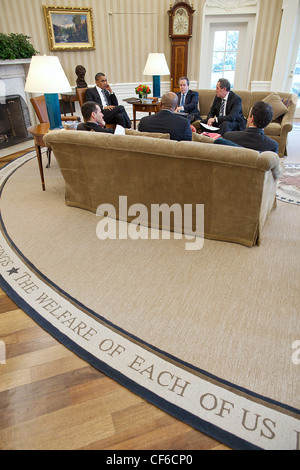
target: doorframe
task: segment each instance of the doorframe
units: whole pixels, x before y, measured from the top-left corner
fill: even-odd
[[[253,56],[253,46],[257,27],[259,12],[259,0],[256,2],[251,2],[243,7],[236,9],[233,11],[228,11],[225,0],[224,1],[224,7],[214,8],[209,6],[211,1],[207,0],[203,10],[202,31],[200,58],[199,83],[199,88],[205,89],[210,88],[210,71],[207,71],[210,60],[207,44],[211,25],[218,23],[225,23],[230,27],[231,24],[241,23],[247,26],[247,46],[249,49],[249,60],[247,66],[247,77],[244,81],[245,85],[244,88],[247,90],[250,84],[250,73]]]
[[[271,89],[273,90],[285,92],[290,92],[289,84],[288,84],[293,51],[294,51],[297,34],[300,15],[300,0],[283,0],[281,26],[275,60],[271,85]],[[290,47],[292,43],[293,47]]]

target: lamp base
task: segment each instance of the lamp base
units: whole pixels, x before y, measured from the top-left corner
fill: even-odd
[[[160,98],[161,92],[160,76],[158,75],[154,76],[153,77],[153,97],[157,97]]]
[[[61,118],[61,114],[59,102],[58,95],[57,93],[47,93],[43,96],[45,96],[47,111],[49,119],[50,126],[50,130],[57,129],[63,129]]]

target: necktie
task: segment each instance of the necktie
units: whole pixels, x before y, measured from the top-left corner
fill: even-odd
[[[180,102],[180,107],[183,107],[184,105],[185,98],[185,94],[182,94],[181,103]]]
[[[223,98],[222,102],[219,115],[221,117],[225,115],[225,101]]]
[[[104,90],[102,90],[102,97],[103,105],[104,107],[108,106],[107,100],[106,97]]]

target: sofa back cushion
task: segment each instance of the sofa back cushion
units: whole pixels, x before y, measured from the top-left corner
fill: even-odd
[[[137,130],[131,129],[125,129],[125,135],[129,135],[139,137],[148,137],[162,139],[170,140],[170,134],[168,133],[155,133],[145,132],[141,132]]]
[[[232,90],[242,99],[242,104],[243,114],[246,119],[248,118],[251,107],[251,92],[247,91]]]
[[[206,117],[210,109],[212,104],[215,97],[215,90],[202,89],[196,90],[194,90],[198,92],[199,96],[199,109],[201,116],[202,117]]]
[[[212,105],[213,101],[215,97],[215,89],[210,90],[206,89],[195,90],[199,95],[199,105],[200,113],[202,117],[206,117]],[[251,93],[248,91],[233,91],[242,98],[242,102],[243,114],[246,119],[249,115],[251,100]]]

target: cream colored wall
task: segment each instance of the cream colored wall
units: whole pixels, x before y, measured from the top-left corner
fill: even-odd
[[[0,20],[0,31],[6,33],[24,33],[31,37],[31,42],[38,51],[43,54],[56,54],[60,60],[72,86],[76,85],[75,67],[80,64],[85,66],[87,71],[86,80],[89,84],[94,84],[94,74],[99,71],[106,73],[111,83],[125,83],[149,81],[152,77],[143,77],[142,72],[149,52],[164,52],[170,67],[171,50],[170,41],[168,34],[168,18],[167,11],[170,6],[170,0],[52,0],[48,2],[44,0],[0,0],[1,11]],[[93,12],[96,46],[96,51],[74,52],[50,52],[42,6],[44,4],[54,6],[92,7]],[[271,80],[280,26],[282,0],[261,0],[253,63],[250,75],[251,80]],[[202,17],[205,0],[194,0],[194,21],[193,36],[189,43],[189,64],[188,75],[192,81],[199,81]],[[163,77],[165,81],[170,77]]]

